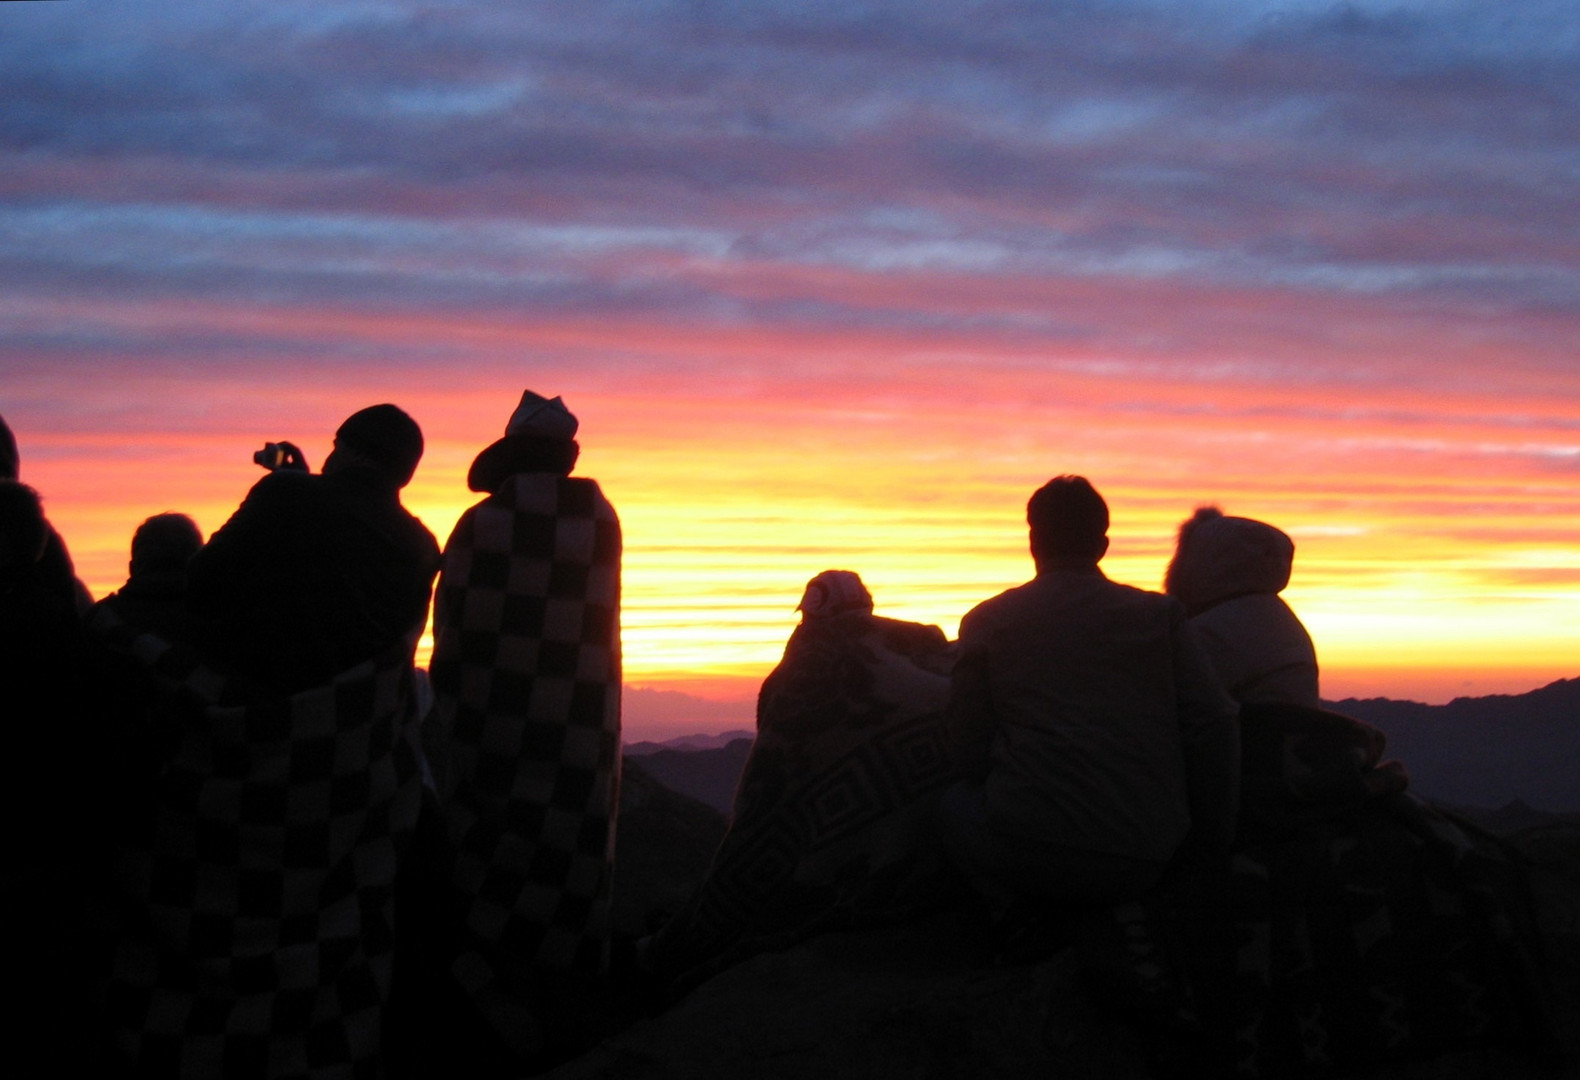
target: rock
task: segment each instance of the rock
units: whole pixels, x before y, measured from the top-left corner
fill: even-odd
[[[640,1022],[585,1056],[548,1074],[556,1080],[681,1080],[747,1076],[763,1080],[948,1077],[1116,1077],[1152,1075],[1135,1033],[1092,1009],[1078,990],[1073,953],[1067,950],[1042,963],[1002,967],[987,964],[984,943],[960,913],[944,913],[905,926],[819,936],[783,952],[756,956],[712,978],[660,1016]]]
[[[637,937],[650,933],[649,916],[677,912],[704,877],[727,826],[723,814],[695,799],[670,789],[651,775],[642,759],[628,756],[623,760],[613,890],[613,922],[616,936]]]

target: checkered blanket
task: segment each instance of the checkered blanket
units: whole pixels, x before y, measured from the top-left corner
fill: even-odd
[[[619,636],[621,534],[616,514],[593,480],[530,472],[513,476],[494,494],[462,515],[446,546],[435,606],[432,676],[436,704],[423,735],[435,775],[454,861],[453,878],[461,922],[451,973],[515,1052],[526,1057],[537,1051],[543,1032],[532,1032],[556,996],[544,990],[597,978],[607,964],[610,896],[619,772],[621,654]]]
[[[98,609],[92,629],[113,653],[132,658],[156,688],[151,718],[172,741],[156,774],[126,788],[139,794],[116,823],[114,939],[104,1003],[115,1051],[137,1076],[365,1077],[378,1075],[382,1009],[390,988],[397,851],[414,825],[420,798],[412,703],[412,641],[401,642],[322,686],[281,698],[251,698],[242,683],[203,665],[185,648],[130,628],[108,607]]]
[[[942,728],[952,654],[939,628],[878,617],[862,612],[806,621],[793,635],[781,663],[765,680],[758,701],[758,734],[737,789],[732,823],[706,878],[684,910],[655,938],[651,956],[670,975],[697,977],[762,949],[780,947],[817,931],[880,921],[925,906],[936,889],[942,862],[931,840],[935,798],[955,775]]]

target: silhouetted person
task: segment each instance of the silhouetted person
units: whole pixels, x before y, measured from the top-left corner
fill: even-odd
[[[44,586],[68,597],[79,612],[86,611],[92,602],[92,597],[76,576],[73,563],[63,540],[45,519],[46,541],[43,553],[36,565],[36,572]],[[20,456],[15,437],[4,418],[0,416],[0,480],[19,480]]]
[[[310,474],[298,449],[283,442],[284,460],[253,487],[242,504],[188,564],[188,593],[191,610],[211,625],[218,658],[224,667],[247,674],[271,692],[288,692],[320,684],[407,636],[414,642],[425,621],[433,578],[438,566],[438,546],[432,534],[400,504],[399,495],[422,457],[423,439],[417,424],[395,405],[380,404],[356,412],[337,429],[333,450],[319,475]]]
[[[1283,531],[1257,520],[1225,516],[1217,507],[1203,506],[1180,526],[1176,550],[1165,578],[1165,591],[1184,603],[1190,621],[1226,690],[1241,704],[1292,704],[1319,708],[1318,665],[1312,640],[1302,623],[1279,595],[1289,581],[1294,553],[1294,542]]]
[[[803,620],[791,635],[781,661],[763,682],[757,705],[757,734],[736,791],[729,830],[704,880],[681,913],[652,938],[644,956],[659,974],[683,978],[688,971],[743,958],[762,948],[778,948],[801,935],[903,915],[937,901],[942,867],[932,825],[938,795],[953,777],[942,726],[954,653],[939,627],[877,616],[870,593],[854,571],[826,570],[808,581],[799,605]]]
[[[114,822],[114,924],[103,997],[113,1054],[129,1075],[204,1077],[238,1075],[325,1077],[379,1075],[393,975],[398,856],[408,848],[421,802],[412,658],[437,564],[437,543],[398,500],[422,453],[422,435],[411,418],[391,404],[360,410],[342,423],[322,475],[310,475],[299,451],[287,444],[269,445],[254,458],[271,469],[222,528],[187,563],[187,594],[200,626],[160,625],[168,609],[139,607],[140,582],[178,587],[180,555],[195,538],[180,518],[147,522],[134,542],[132,583],[94,611],[91,627],[112,663],[142,679],[145,751],[125,753],[124,807]]]
[[[1210,848],[1225,850],[1232,838],[1237,804],[1239,749],[1235,706],[1219,685],[1177,601],[1109,581],[1097,566],[1108,547],[1106,503],[1084,478],[1063,475],[1033,494],[1027,512],[1036,578],[977,606],[961,621],[960,659],[954,671],[948,718],[962,763],[973,779],[948,791],[940,818],[946,849],[981,890],[1006,902],[1016,894],[1104,904],[1136,896],[1155,883],[1189,832]]]
[[[502,437],[477,455],[467,484],[487,497],[462,515],[448,541],[435,602],[432,680],[436,707],[424,731],[454,858],[459,927],[449,974],[510,1056],[522,1062],[563,1053],[587,1035],[587,1003],[595,999],[608,956],[610,892],[619,776],[621,663],[619,629],[621,530],[615,513],[594,480],[569,476],[578,456],[577,421],[561,402],[525,391]]]
[[[192,633],[191,621],[186,611],[187,569],[191,558],[203,547],[203,535],[193,519],[183,513],[167,512],[149,517],[139,525],[132,538],[127,580],[120,589],[99,603],[115,605],[122,618],[142,628],[159,630],[169,638]]]
[[[5,847],[4,908],[13,933],[6,952],[6,976],[26,992],[14,996],[7,1008],[19,1060],[49,1061],[51,1069],[84,1064],[79,1055],[92,1044],[84,910],[91,822],[89,801],[97,794],[92,745],[83,746],[85,642],[72,598],[45,564],[51,536],[37,493],[15,480],[0,480],[0,693],[5,700],[7,769],[3,805]]]

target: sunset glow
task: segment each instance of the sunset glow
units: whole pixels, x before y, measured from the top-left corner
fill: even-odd
[[[121,584],[131,532],[146,515],[175,508],[217,528],[257,477],[249,454],[267,439],[292,438],[320,465],[337,422],[360,405],[393,400],[420,420],[429,448],[405,501],[442,540],[467,505],[466,467],[502,427],[523,387],[562,396],[582,420],[580,473],[600,480],[626,530],[624,637],[627,682],[732,704],[697,707],[698,724],[636,717],[627,737],[750,724],[755,686],[780,656],[804,581],[830,566],[859,571],[885,614],[955,628],[972,604],[1030,576],[1023,512],[1030,491],[1060,472],[1091,477],[1113,509],[1111,578],[1159,588],[1178,524],[1201,502],[1280,525],[1298,544],[1289,600],[1316,638],[1326,697],[1514,693],[1580,672],[1580,98],[1580,17],[1567,4],[1521,3],[1517,20],[1479,4],[1083,5],[730,5],[534,5],[530,16],[487,4],[6,5],[0,16],[0,398],[32,483],[96,597]]]

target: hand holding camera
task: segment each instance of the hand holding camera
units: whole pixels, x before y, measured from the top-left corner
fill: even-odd
[[[286,441],[267,443],[253,455],[254,462],[265,469],[272,471],[284,470],[289,471],[311,472],[303,452],[293,443]]]

